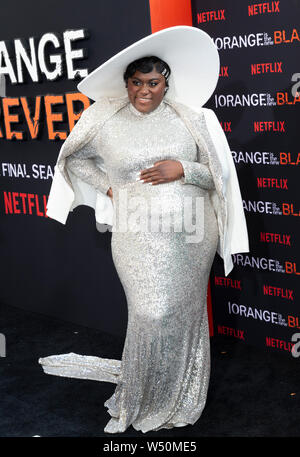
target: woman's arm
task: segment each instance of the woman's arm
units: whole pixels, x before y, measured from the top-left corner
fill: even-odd
[[[202,188],[210,190],[215,189],[214,180],[209,168],[207,164],[197,162],[189,161],[178,159],[178,160],[182,165],[184,174],[181,179],[182,184],[192,184],[197,185]]]
[[[164,183],[176,180],[180,180],[182,184],[193,184],[206,189],[215,189],[214,181],[208,165],[208,159],[207,164],[191,161],[177,159],[175,160],[164,160],[156,161],[152,167],[140,171],[140,179],[147,183],[150,182],[155,185]]]
[[[209,168],[209,162],[205,152],[200,155],[199,149],[197,144],[197,162],[192,161],[188,161],[179,159],[178,161],[182,164],[184,174],[180,181],[184,184],[192,184],[197,185],[205,189],[211,190],[215,188],[213,177]]]
[[[110,184],[109,179],[107,173],[100,169],[97,165],[95,160],[97,157],[97,153],[91,148],[82,148],[72,154],[66,158],[66,168],[79,178],[93,187],[98,190],[106,194],[110,188]]]

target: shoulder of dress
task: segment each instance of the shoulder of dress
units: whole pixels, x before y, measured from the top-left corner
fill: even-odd
[[[129,102],[128,96],[116,97],[111,97],[103,96],[96,100],[93,105],[95,105],[94,111],[96,112],[98,116],[105,116],[103,117],[109,116],[113,114],[123,107],[127,105]]]
[[[216,114],[213,109],[205,108],[203,108],[203,115],[207,126],[211,126],[212,129],[223,130],[221,126],[220,122]]]
[[[96,100],[94,104],[95,104],[99,107],[105,106],[106,107],[118,108],[124,106],[128,103],[129,103],[129,99],[127,95],[126,96],[116,97],[111,97],[103,96]]]
[[[129,101],[128,97],[119,97],[115,98],[103,96],[98,99],[88,107],[88,108],[84,110],[82,118],[87,122],[99,122],[108,118],[128,103]]]
[[[189,106],[185,104],[166,97],[164,98],[165,102],[171,106],[181,117],[187,117],[193,120],[198,120],[204,117],[204,108],[201,107],[196,109]]]
[[[217,117],[216,114],[213,109],[207,108],[202,108],[202,111],[205,117],[210,118],[215,118]]]

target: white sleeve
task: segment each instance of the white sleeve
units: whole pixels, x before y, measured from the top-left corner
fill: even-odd
[[[208,163],[200,163],[199,158],[199,150],[197,145],[197,152],[198,160],[197,162],[177,159],[182,165],[184,173],[184,175],[181,179],[181,184],[193,184],[198,186],[204,189],[210,190],[215,188],[213,177],[209,168]]]
[[[97,164],[97,160],[101,160],[99,156],[92,146],[93,145],[88,145],[88,147],[84,147],[76,151],[72,154],[66,158],[66,168],[83,181],[90,185],[96,189],[106,194],[110,186],[109,179],[107,173],[100,168]]]

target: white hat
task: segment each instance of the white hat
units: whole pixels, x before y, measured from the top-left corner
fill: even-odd
[[[91,99],[97,100],[101,97],[121,97],[127,95],[123,74],[130,62],[142,57],[155,55],[165,61],[171,69],[171,74],[168,80],[169,82],[168,98],[196,109],[200,107],[210,98],[214,91],[218,81],[220,64],[218,51],[210,36],[205,32],[195,27],[187,26],[174,26],[154,33],[136,42],[115,55],[94,70],[77,85],[78,90]]]

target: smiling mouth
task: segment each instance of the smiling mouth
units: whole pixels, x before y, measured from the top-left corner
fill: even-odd
[[[152,99],[147,98],[137,97],[137,100],[142,101],[149,101]]]

